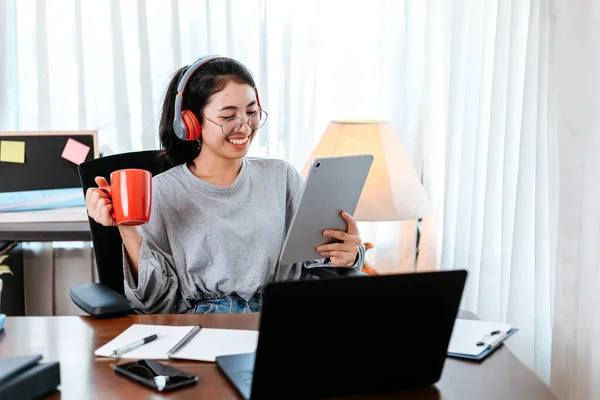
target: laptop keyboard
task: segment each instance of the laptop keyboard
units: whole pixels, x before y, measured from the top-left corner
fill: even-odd
[[[238,371],[237,374],[238,376],[245,384],[250,385],[252,384],[253,372],[254,371]]]

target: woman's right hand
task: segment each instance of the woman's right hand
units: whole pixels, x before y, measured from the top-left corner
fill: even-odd
[[[89,188],[86,192],[86,208],[88,212],[88,215],[98,223],[104,226],[116,226],[117,224],[112,215],[113,208],[111,196],[102,190],[97,188]],[[96,184],[100,187],[104,186],[108,186],[108,183],[104,177],[96,177],[95,180]]]

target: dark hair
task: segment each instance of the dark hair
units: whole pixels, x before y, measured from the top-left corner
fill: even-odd
[[[192,74],[185,89],[182,109],[192,111],[201,125],[203,121],[202,113],[210,98],[216,93],[224,89],[228,82],[232,81],[242,84],[248,84],[253,88],[257,87],[249,70],[242,64],[234,59],[226,58],[211,60]],[[162,107],[161,118],[159,126],[159,135],[161,147],[164,151],[160,153],[166,169],[185,163],[190,163],[199,155],[201,146],[200,142],[180,140],[175,134],[173,127],[175,98],[177,94],[177,89],[180,79],[190,66],[185,66],[176,71],[171,80],[166,91]]]

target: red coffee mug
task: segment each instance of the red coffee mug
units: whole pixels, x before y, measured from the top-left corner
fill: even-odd
[[[140,169],[123,169],[112,172],[110,176],[110,186],[103,186],[98,188],[110,195],[113,207],[112,216],[119,225],[128,226],[137,226],[145,224],[149,221],[151,213],[152,199],[152,174],[148,171]]]

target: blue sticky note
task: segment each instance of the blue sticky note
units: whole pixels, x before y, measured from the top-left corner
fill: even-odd
[[[4,314],[0,314],[0,329],[1,331],[4,327],[4,323],[6,318],[6,315]]]

